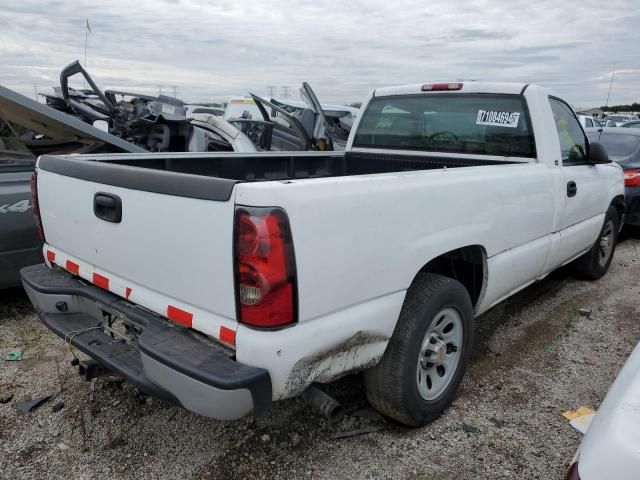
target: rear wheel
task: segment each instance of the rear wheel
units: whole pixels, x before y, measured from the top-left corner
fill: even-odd
[[[615,207],[610,206],[605,216],[604,224],[598,237],[592,248],[575,262],[574,267],[574,271],[578,277],[589,280],[595,280],[601,277],[607,272],[613,258],[617,242],[620,224],[620,220],[618,212]]]
[[[435,419],[452,403],[468,362],[471,351],[473,310],[468,292],[458,281],[434,274],[420,273],[408,291],[395,331],[379,364],[364,373],[365,388],[368,400],[378,411],[408,426],[419,426]]]

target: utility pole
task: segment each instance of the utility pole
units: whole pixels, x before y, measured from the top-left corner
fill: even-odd
[[[163,93],[163,87],[162,85],[158,85],[158,96],[161,96]]]
[[[84,54],[84,67],[86,70],[87,66],[87,51],[88,37],[88,33],[92,33],[88,18],[86,20],[85,29],[85,33]],[[83,87],[86,87],[86,78],[85,80],[83,76]]]
[[[280,88],[282,88],[283,98],[288,98],[289,96],[290,87],[287,85],[285,85]]]
[[[615,70],[612,71],[612,72],[609,89],[606,101],[605,106],[608,106],[609,101],[612,87],[613,79],[614,81]]]
[[[177,98],[177,88],[179,88],[175,85],[171,85],[173,94],[174,99],[175,98]]]
[[[269,89],[269,94],[270,98],[274,98],[273,97],[275,86],[271,85],[267,85],[268,91]]]
[[[34,87],[34,98],[36,101],[40,101],[38,99],[38,93],[37,84],[35,81],[33,85]]]

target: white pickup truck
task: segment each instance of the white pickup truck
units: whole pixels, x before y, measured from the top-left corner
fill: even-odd
[[[45,264],[21,270],[23,284],[45,325],[95,360],[79,364],[85,376],[95,376],[105,368],[123,375],[143,389],[206,416],[229,420],[266,410],[272,402],[301,394],[314,382],[325,383],[352,372],[363,371],[367,398],[377,410],[407,425],[421,425],[437,417],[453,400],[472,350],[473,318],[564,264],[575,261],[576,272],[586,279],[597,279],[607,271],[613,255],[624,206],[623,173],[598,143],[589,143],[571,107],[545,89],[534,85],[482,83],[440,83],[377,89],[368,97],[349,137],[346,152],[131,154],[40,156],[33,181],[34,211],[43,231]]]

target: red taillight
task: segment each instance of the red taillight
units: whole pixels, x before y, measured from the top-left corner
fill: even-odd
[[[285,212],[278,208],[269,208],[239,207],[236,211],[234,231],[236,297],[238,306],[237,310],[238,322],[257,327],[279,327],[294,323],[297,315],[296,308],[297,283],[293,245],[288,219]]]
[[[421,90],[424,91],[450,91],[461,90],[464,84],[459,82],[455,82],[453,83],[440,83],[426,84],[422,85]]]
[[[32,175],[30,183],[32,199],[32,207],[34,215],[38,233],[40,238],[44,243],[45,237],[41,218],[38,199],[37,184],[37,168]]]
[[[625,186],[640,186],[640,170],[636,169],[637,170],[628,170],[624,171],[624,180]]]

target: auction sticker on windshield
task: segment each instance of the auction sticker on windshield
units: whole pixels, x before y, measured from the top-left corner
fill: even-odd
[[[509,112],[491,111],[479,110],[477,116],[476,123],[477,125],[498,126],[513,128],[517,127],[520,115],[520,112]]]

